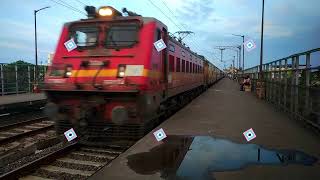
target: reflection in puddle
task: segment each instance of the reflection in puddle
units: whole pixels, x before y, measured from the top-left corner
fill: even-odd
[[[317,162],[317,158],[300,151],[292,150],[277,150],[264,148],[258,145],[252,144],[239,144],[223,139],[219,139],[208,136],[197,136],[193,137],[187,136],[169,136],[165,139],[164,139],[162,144],[153,148],[148,152],[139,153],[128,156],[128,166],[137,173],[142,174],[153,174],[157,172],[161,172],[161,177],[167,179],[214,179],[212,176],[212,172],[237,170],[249,165],[286,165],[291,164],[312,165]]]

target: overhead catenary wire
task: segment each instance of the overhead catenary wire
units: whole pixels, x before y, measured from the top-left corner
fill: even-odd
[[[200,51],[206,52],[210,54],[212,53],[213,57],[214,56],[212,60],[217,59],[219,59],[215,54],[213,51],[206,50],[202,48],[200,48],[200,46],[197,41],[191,40],[190,40],[193,45],[195,45],[195,49],[199,49],[197,51],[201,52]],[[171,8],[166,4],[164,0],[161,0],[164,5],[169,12],[175,17],[177,21],[179,21],[177,17]],[[179,24],[185,28],[186,29],[191,29],[191,28],[184,24],[179,22]]]
[[[151,4],[159,10],[164,16],[168,18],[168,20],[170,20],[178,29],[182,31],[183,29],[179,26],[168,16],[161,10],[162,9],[158,7],[152,0],[148,0]]]
[[[186,30],[191,29],[186,25],[184,24],[179,22],[179,20],[173,11],[166,3],[164,0],[161,0],[162,3],[166,8],[173,16],[174,17],[175,17],[179,24]],[[197,51],[200,51],[201,47],[200,49],[198,44],[196,43],[198,42],[193,41],[190,42],[193,43],[195,45],[195,49],[197,49]]]
[[[68,4],[61,0],[49,0],[55,3],[65,7],[71,10],[79,13],[84,15],[88,15],[87,14],[76,8]]]
[[[151,0],[148,0],[151,5],[152,5],[167,18],[169,18],[167,19],[173,23],[171,24],[174,24],[179,30],[183,31],[183,29],[186,30],[184,24],[183,26],[180,22],[179,24],[181,25],[180,27],[174,20],[164,13],[165,12]],[[201,49],[199,45],[196,41],[192,41],[191,39],[191,45],[192,43],[194,47],[198,52],[202,51],[206,51],[202,48]],[[164,1],[162,1],[162,2],[169,11],[178,21],[179,22],[179,21],[172,10],[171,10],[169,6],[168,7]],[[181,26],[183,27],[182,29]]]
[[[176,18],[177,21],[178,19],[178,23],[185,29],[187,29],[189,28],[185,27],[185,25],[179,22],[178,18],[177,17],[174,12],[173,12],[169,6],[167,6],[166,2],[163,0],[161,0],[161,1],[169,12]]]
[[[82,5],[86,6],[88,5],[79,0],[74,0],[77,2]]]
[[[192,29],[191,28],[184,24],[179,22],[179,20],[173,11],[166,3],[164,0],[161,0],[162,3],[166,8],[173,16],[174,17],[175,17],[178,22],[184,29],[188,30]],[[200,46],[197,41],[193,40],[190,40],[191,44],[193,44],[194,48],[199,52],[202,51],[206,51],[202,48],[200,48]]]
[[[69,7],[81,12],[85,14],[86,16],[86,13],[85,13],[79,9],[75,7],[74,7],[71,5],[62,0],[56,0],[59,1]]]
[[[181,31],[185,30],[182,28],[173,20],[167,15],[163,12],[165,11],[161,11],[163,10],[157,6],[152,0],[148,0],[150,3],[152,5],[160,12],[166,17],[167,17],[169,21],[170,21]]]
[[[84,7],[89,6],[91,6],[89,4],[85,4],[85,3],[79,0],[73,0],[77,2],[77,4],[72,3],[72,5],[75,5],[77,7],[82,7],[79,9],[84,9]]]
[[[163,14],[172,22],[173,22],[173,25],[174,23],[176,27],[178,27],[178,29],[182,31],[184,30],[188,30],[188,28],[186,28],[184,24],[180,23],[179,20],[171,8],[168,6],[167,5],[163,0],[161,0],[163,5],[164,5],[169,12],[169,13],[173,15],[173,17],[175,17],[178,23],[175,22],[173,21],[175,20],[173,20],[167,16],[166,15],[160,8],[153,3],[154,6],[157,7],[158,10]],[[195,41],[191,40],[191,43],[196,50],[196,51],[200,52],[201,50],[200,46]],[[180,25],[178,26],[177,24],[178,24]],[[187,39],[186,41],[188,41]]]
[[[220,58],[213,52],[211,52],[215,58],[215,59],[220,60]]]

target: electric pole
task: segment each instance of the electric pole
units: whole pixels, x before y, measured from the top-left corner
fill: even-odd
[[[215,49],[217,49],[221,50],[221,61],[223,61],[222,59],[223,57],[222,52],[227,49],[232,50],[237,52],[237,57],[239,58],[238,61],[238,66],[240,70],[241,66],[241,45],[237,45],[233,46],[215,46]]]
[[[245,36],[243,35],[239,35],[233,34],[231,35],[242,37],[242,55],[243,53],[242,61],[243,59],[242,67],[244,71],[244,42]]]
[[[259,69],[260,73],[259,73],[261,77],[260,78],[262,79],[263,74],[262,70],[263,71],[262,67],[263,65],[263,43],[264,27],[264,0],[262,0],[262,13],[261,28],[261,41],[260,48],[261,46],[260,51],[260,62]]]
[[[186,37],[189,35],[195,33],[191,31],[178,31],[173,34],[173,35],[177,33],[179,35],[178,40],[180,42]]]
[[[221,58],[220,60],[222,63],[223,59],[223,51],[227,48],[217,47],[213,49],[219,49],[221,52]]]
[[[233,70],[235,67],[235,56],[233,56],[233,62],[232,60],[233,64]]]
[[[36,16],[38,12],[45,9],[50,8],[50,6],[49,6],[36,10],[34,10],[34,17],[35,33],[34,31],[35,35],[35,65],[36,63],[35,68],[35,78],[34,80],[36,85],[38,82],[38,61],[37,46],[37,23],[36,19],[37,20]]]

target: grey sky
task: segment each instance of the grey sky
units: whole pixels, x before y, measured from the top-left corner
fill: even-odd
[[[90,2],[90,4],[98,7],[102,5],[111,5],[118,9],[125,7],[142,15],[155,17],[167,24],[170,32],[175,32],[179,30],[190,30],[196,33],[186,38],[185,42],[195,51],[206,56],[211,61],[220,67],[224,65],[219,61],[220,53],[218,50],[214,50],[214,46],[223,45],[235,45],[241,43],[241,38],[232,36],[231,34],[245,34],[247,38],[254,40],[257,44],[257,48],[250,52],[246,52],[246,58],[245,67],[249,67],[259,64],[260,42],[261,4],[262,0],[143,0],[111,0],[107,1],[101,0],[92,0],[88,1],[82,0],[82,2]],[[0,22],[3,26],[0,30],[0,62],[11,62],[18,59],[22,59],[30,62],[34,62],[34,37],[33,10],[41,8],[49,5],[51,8],[38,13],[38,30],[39,60],[45,62],[49,52],[54,52],[55,48],[61,29],[63,23],[69,21],[85,18],[85,16],[64,7],[56,4],[49,0],[30,0],[26,1],[16,0],[5,0],[1,2]],[[306,50],[320,47],[319,37],[318,33],[320,29],[319,13],[320,1],[316,0],[298,1],[300,0],[265,0],[265,36],[264,61],[266,62],[287,56],[291,54]],[[67,3],[83,11],[83,5],[75,0],[63,0]],[[225,51],[224,60],[231,60],[236,53],[232,51]],[[231,65],[231,61],[227,61],[227,66]],[[159,11],[155,6],[159,7],[163,12]],[[170,17],[171,21],[166,16]]]

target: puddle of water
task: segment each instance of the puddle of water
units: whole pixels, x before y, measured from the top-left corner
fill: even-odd
[[[162,144],[153,148],[148,152],[144,152],[131,155],[127,157],[128,161],[128,166],[137,173],[142,174],[153,174],[159,172],[161,173],[161,177],[167,179],[213,179],[212,172],[230,171],[244,168],[249,165],[278,165],[285,166],[289,164],[298,164],[307,166],[311,166],[319,160],[315,157],[300,151],[294,150],[278,150],[265,148],[259,145],[253,144],[240,144],[224,139],[215,138],[210,136],[169,136],[165,139],[164,139]]]

